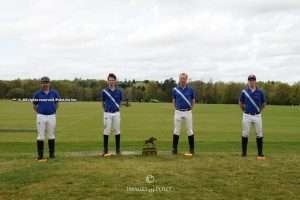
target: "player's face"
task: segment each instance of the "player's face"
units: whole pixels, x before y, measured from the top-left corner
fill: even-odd
[[[50,87],[50,83],[48,82],[42,82],[41,85],[42,90],[46,91],[49,90]]]
[[[252,79],[248,81],[249,86],[252,88],[256,87],[256,80],[255,80]]]
[[[116,85],[116,80],[113,78],[109,78],[107,82],[108,82],[108,86],[111,87],[115,87]]]
[[[187,77],[188,79],[187,75],[180,75],[179,80],[180,85],[186,85],[187,83]]]

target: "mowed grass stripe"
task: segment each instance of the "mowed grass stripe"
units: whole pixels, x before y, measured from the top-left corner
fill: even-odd
[[[124,140],[145,140],[147,137],[154,136],[161,140],[170,140],[173,128],[173,109],[171,104],[163,103],[153,104],[137,103],[133,103],[131,107],[122,107],[122,132]],[[94,141],[101,137],[103,126],[103,114],[100,102],[78,102],[76,103],[62,103],[58,112],[57,123],[57,139],[64,142],[73,141]],[[241,113],[237,105],[204,105],[198,104],[193,111],[194,119],[194,127],[196,136],[201,141],[234,141],[241,136]],[[299,120],[300,114],[300,108],[291,106],[268,106],[263,115],[264,130],[266,139],[270,141],[288,141],[297,139],[300,140],[300,124]],[[2,112],[7,113],[0,116],[0,127],[11,128],[35,128],[35,117],[30,103],[21,103],[5,101],[0,101],[0,107]],[[12,136],[0,134],[1,141],[33,141],[35,134],[25,135],[12,135]],[[13,120],[7,120],[11,115],[14,115]],[[183,129],[182,136],[186,136]],[[254,133],[252,130],[252,135],[254,138]]]

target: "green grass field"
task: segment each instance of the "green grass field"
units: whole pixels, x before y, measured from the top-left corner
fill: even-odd
[[[0,132],[0,199],[122,199],[213,199],[300,199],[300,107],[276,106],[268,106],[264,113],[265,153],[267,160],[263,161],[256,161],[255,135],[252,130],[249,147],[249,157],[244,159],[240,157],[240,147],[241,113],[237,105],[196,105],[193,112],[197,154],[192,158],[186,158],[180,155],[174,157],[169,153],[171,145],[173,120],[173,112],[171,104],[134,104],[130,107],[122,107],[122,131],[121,142],[123,151],[134,151],[138,153],[142,150],[144,140],[151,136],[158,138],[157,147],[161,154],[156,157],[144,157],[137,155],[124,155],[120,157],[102,158],[96,155],[102,151],[102,110],[99,103],[76,102],[78,103],[62,103],[58,112],[57,125],[57,159],[44,163],[35,162],[35,133],[17,132]],[[35,117],[30,103],[22,103],[6,101],[0,101],[0,128],[35,128]],[[187,151],[187,135],[183,132],[180,139],[180,152]],[[154,183],[147,183],[144,178],[149,175],[153,175],[155,179]],[[110,150],[114,151],[114,138],[110,136]]]

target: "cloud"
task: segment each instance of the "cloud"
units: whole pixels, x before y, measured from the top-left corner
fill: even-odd
[[[196,0],[187,1],[173,0],[160,1],[156,0],[128,0],[104,1],[90,0],[58,1],[60,0],[46,1],[31,0],[25,3],[16,0],[8,1],[0,0],[1,4],[0,11],[0,52],[2,56],[0,63],[0,79],[8,79],[33,77],[37,78],[45,74],[57,79],[80,77],[85,78],[105,78],[108,72],[117,72],[122,79],[151,79],[160,80],[171,77],[176,78],[179,72],[186,71],[191,74],[192,79],[235,81],[244,81],[249,73],[256,73],[261,80],[279,80],[293,83],[300,80],[299,70],[300,56],[300,2],[296,0],[270,0],[262,1],[258,0],[244,1],[234,0],[222,1],[214,0],[210,1]]]

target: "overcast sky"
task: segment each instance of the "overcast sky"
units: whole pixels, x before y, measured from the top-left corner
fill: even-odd
[[[31,78],[38,78],[46,74],[53,79],[72,79],[76,77],[103,79],[110,72],[115,72],[121,80],[128,79],[144,80],[142,79],[161,80],[171,77],[176,78],[181,71],[189,73],[191,79],[233,81],[245,81],[249,73],[256,73],[258,80],[278,80],[291,83],[300,80],[300,0],[294,0],[188,0],[49,0],[0,0],[0,79]]]

